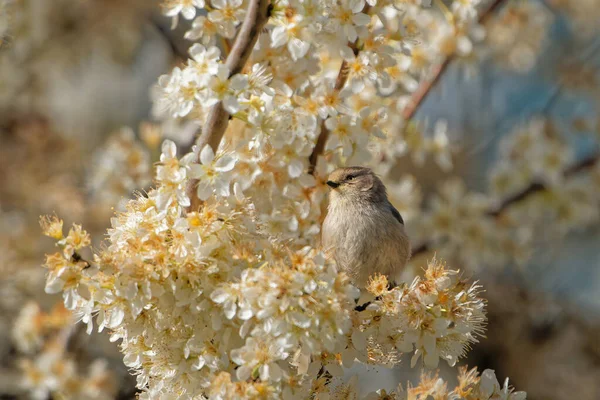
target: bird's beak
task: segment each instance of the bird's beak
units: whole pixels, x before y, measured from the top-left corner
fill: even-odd
[[[329,187],[330,185],[330,187],[335,189],[335,187],[336,189],[339,185],[340,184],[332,181],[328,181],[326,182]]]

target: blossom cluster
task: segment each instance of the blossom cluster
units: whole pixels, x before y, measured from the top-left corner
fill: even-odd
[[[520,72],[528,72],[534,67],[540,54],[547,44],[548,34],[549,29],[554,19],[551,11],[542,2],[513,2],[502,11],[500,16],[489,23],[486,43],[489,47],[495,60],[510,69]]]
[[[584,154],[578,162],[574,150],[565,137],[558,131],[556,121],[545,119],[534,119],[522,126],[517,126],[513,133],[502,143],[498,163],[490,172],[492,198],[498,202],[500,198],[514,196],[533,184],[544,189],[532,194],[522,201],[510,207],[504,214],[505,224],[513,227],[517,227],[517,221],[528,221],[528,225],[533,232],[540,232],[546,230],[551,220],[552,232],[546,231],[546,234],[562,237],[568,233],[586,228],[600,220],[598,209],[600,197],[596,184],[600,168],[597,151],[600,137],[597,132],[591,138],[590,154]]]
[[[112,206],[118,204],[124,194],[129,194],[149,186],[152,180],[151,161],[151,155],[149,149],[137,140],[134,131],[130,128],[123,128],[107,139],[103,147],[96,152],[90,168],[90,175],[87,180],[89,191],[95,201]]]
[[[324,131],[330,132],[324,153],[332,164],[346,163],[361,164],[370,159],[369,142],[384,144],[389,132],[402,123],[397,118],[407,106],[407,95],[415,90],[432,65],[448,56],[471,54],[478,32],[476,2],[456,2],[444,19],[425,2],[366,2],[359,0],[333,3],[327,1],[309,2],[279,2],[273,5],[265,32],[260,34],[247,66],[232,77],[224,61],[228,54],[227,42],[246,13],[241,1],[209,3],[201,2],[168,1],[165,5],[166,15],[194,18],[193,27],[186,35],[188,39],[201,41],[191,46],[187,64],[162,77],[154,91],[155,115],[162,118],[188,118],[203,121],[210,107],[218,101],[240,124],[232,123],[226,139],[244,148],[251,164],[246,171],[255,179],[274,181],[272,175],[284,173],[295,182],[307,168],[307,156],[311,154],[316,138]],[[434,153],[444,169],[451,166],[446,130],[441,125],[433,138],[424,137],[420,130],[411,136],[396,138],[396,148],[424,154]],[[196,16],[195,7],[206,8],[207,15]],[[312,187],[308,177],[298,184],[304,188]],[[295,213],[298,220],[306,220],[308,216]],[[263,164],[276,171],[264,171]]]
[[[385,156],[387,172],[395,159],[407,153],[420,163],[430,154],[443,169],[450,170],[452,163],[446,124],[437,122],[430,138],[419,125],[408,124],[402,135],[391,130],[406,124],[401,114],[411,111],[409,97],[426,78],[431,68],[449,57],[471,57],[484,29],[479,25],[478,1],[454,1],[448,9],[442,2],[431,8],[428,2],[345,1],[279,2],[271,5],[265,29],[260,31],[247,65],[234,75],[227,61],[237,30],[247,14],[244,2],[236,0],[191,1],[169,0],[163,4],[166,16],[194,20],[185,37],[193,41],[188,62],[161,77],[153,92],[155,116],[162,119],[183,118],[202,124],[217,103],[232,117],[220,146],[206,145],[178,158],[175,143],[165,141],[156,171],[156,188],[126,204],[126,210],[113,218],[107,246],[87,261],[80,255],[91,240],[77,225],[64,238],[59,220],[47,220],[46,232],[57,240],[62,251],[48,258],[48,292],[62,291],[67,308],[74,310],[91,331],[95,320],[99,330],[110,329],[112,340],[120,340],[126,364],[135,371],[144,398],[205,396],[213,399],[265,397],[302,398],[312,393],[324,398],[330,390],[328,380],[356,361],[393,366],[404,353],[412,353],[413,364],[422,358],[425,366],[435,367],[441,358],[453,366],[483,331],[486,316],[478,285],[468,283],[436,261],[429,262],[425,277],[389,290],[385,277],[374,277],[370,289],[375,298],[364,310],[354,308],[359,294],[318,250],[318,236],[325,206],[325,176],[336,165],[368,163],[374,156]],[[463,184],[451,182],[443,188],[424,221],[423,236],[450,251],[468,242],[473,252],[459,261],[468,267],[520,254],[507,246],[526,243],[512,230],[495,230],[489,212],[497,200],[469,193]],[[564,163],[552,170],[545,167],[561,147],[559,142],[547,147],[530,173],[552,185]],[[486,373],[480,399],[503,394]],[[414,190],[409,178],[397,186],[397,193]],[[419,195],[410,193],[407,209],[420,203]],[[324,151],[309,160],[325,137]],[[203,202],[201,209],[192,207],[194,196]],[[540,49],[541,39],[530,46]]]
[[[168,0],[163,3],[165,15],[194,21],[185,38],[196,41],[189,49],[191,59],[160,78],[153,92],[155,117],[162,119],[179,118],[204,123],[213,106],[220,104],[231,118],[220,146],[195,147],[181,158],[174,143],[165,140],[155,173],[156,187],[132,200],[112,219],[106,246],[91,258],[83,257],[92,239],[76,224],[64,237],[61,220],[51,218],[44,220],[45,233],[57,240],[60,251],[47,257],[47,292],[62,292],[65,304],[91,329],[110,330],[112,340],[119,341],[125,362],[136,374],[142,398],[303,398],[315,393],[320,399],[335,394],[328,381],[356,361],[393,366],[405,352],[428,367],[436,367],[441,358],[453,366],[482,333],[486,316],[478,285],[470,284],[435,260],[429,263],[424,277],[390,290],[384,277],[374,277],[369,288],[374,298],[365,309],[355,307],[359,293],[318,250],[318,235],[325,208],[325,177],[336,165],[369,163],[376,155],[384,160],[379,167],[389,172],[396,159],[408,153],[419,164],[430,154],[445,171],[453,167],[446,124],[437,122],[432,135],[402,117],[413,106],[409,98],[433,68],[448,57],[471,57],[482,36],[477,1],[438,2],[434,8],[427,1],[284,1],[271,4],[265,30],[261,29],[247,64],[236,74],[226,61],[249,3],[238,0]],[[468,192],[460,181],[449,181],[432,200],[418,233],[449,258],[460,250],[459,264],[473,270],[480,264],[501,263],[511,259],[526,259],[531,232],[508,220],[498,222],[491,210],[516,191],[523,190],[534,179],[550,188],[562,181],[564,170],[572,160],[562,141],[540,134],[540,126],[533,124],[523,136],[510,136],[500,155],[521,168],[526,179],[509,173],[509,182],[490,197]],[[406,398],[419,398],[423,393],[468,398],[523,398],[500,387],[489,371],[480,378],[465,371],[463,392],[450,394],[436,377],[429,388],[406,392]],[[128,138],[123,154],[112,161],[137,176],[127,184],[127,190],[144,183],[148,168]],[[414,180],[407,178],[392,189],[391,197],[400,196],[410,214],[421,201]],[[498,53],[514,49],[520,62],[522,53],[539,53],[543,42],[541,33],[520,47],[513,45],[517,39],[497,42]],[[548,19],[538,18],[535,32],[547,27]],[[519,140],[545,143],[529,150]],[[203,202],[200,208],[191,206],[195,197]],[[533,55],[520,69],[531,68]],[[98,175],[102,185],[112,178]],[[128,154],[135,155],[133,169]],[[323,152],[317,146],[324,137]],[[562,204],[554,210],[560,216]]]
[[[166,141],[157,171],[157,188],[127,203],[127,210],[113,218],[107,245],[89,261],[81,256],[90,242],[89,235],[75,224],[64,236],[62,221],[53,216],[41,219],[45,234],[55,239],[61,251],[47,257],[47,292],[62,291],[65,305],[92,330],[95,320],[99,331],[110,329],[112,340],[119,340],[126,365],[135,371],[139,388],[145,390],[142,398],[156,398],[167,394],[185,398],[204,395],[214,399],[235,397],[234,392],[247,399],[265,393],[286,398],[303,398],[311,393],[328,393],[327,376],[338,376],[357,359],[364,362],[389,364],[389,359],[375,355],[384,351],[390,335],[399,339],[393,354],[414,352],[413,363],[423,354],[426,366],[435,366],[439,357],[453,364],[481,332],[485,320],[482,301],[478,296],[478,285],[469,286],[436,260],[430,263],[424,278],[415,280],[412,285],[374,293],[383,296],[363,311],[354,308],[360,293],[319,251],[307,246],[300,248],[268,232],[251,201],[243,196],[237,185],[227,198],[211,196],[199,211],[183,211],[189,199],[177,193],[187,185],[187,173],[194,170],[198,164],[174,157],[174,144]]]
[[[422,373],[420,379],[416,385],[409,383],[406,388],[399,384],[396,390],[388,391],[383,389],[370,393],[365,396],[360,396],[357,376],[352,377],[349,382],[340,384],[334,390],[329,398],[333,400],[339,400],[363,398],[367,400],[425,400],[429,399],[476,400],[492,400],[496,399],[511,400],[523,400],[527,398],[525,392],[515,392],[508,384],[508,379],[505,380],[503,386],[500,385],[493,370],[487,369],[480,375],[475,367],[470,370],[466,367],[460,367],[457,378],[458,383],[453,389],[449,389],[449,384],[436,374]]]
[[[60,296],[44,294],[44,270],[40,268],[40,261],[49,247],[47,241],[39,234],[38,215],[55,211],[67,220],[81,221],[101,237],[114,204],[103,204],[101,193],[90,193],[81,184],[89,171],[81,167],[87,161],[77,140],[62,134],[51,128],[48,120],[30,116],[17,118],[1,126],[0,170],[13,172],[4,174],[0,180],[0,300],[0,395],[12,397],[39,396],[47,399],[49,392],[53,397],[113,399],[120,385],[126,386],[118,350],[105,344],[101,337],[82,338],[71,312],[65,310]],[[130,196],[129,192],[122,192],[120,196]]]
[[[400,389],[396,395],[396,399],[419,400],[423,400],[428,398],[443,399],[480,400],[496,399],[515,400],[524,400],[526,396],[525,392],[514,392],[508,384],[507,378],[502,386],[499,384],[494,371],[489,369],[485,370],[479,375],[476,368],[470,370],[465,367],[459,367],[458,384],[453,390],[449,390],[448,384],[436,375],[423,374],[418,385],[414,386],[409,385],[406,390]]]
[[[219,166],[208,167],[221,175],[209,188],[204,182],[198,188],[198,197],[204,201],[215,187],[218,194],[227,196],[230,181],[237,183],[245,195],[253,199],[257,212],[270,230],[301,245],[316,245],[325,206],[325,175],[336,166],[364,164],[379,159],[378,169],[386,176],[398,158],[408,155],[419,165],[430,155],[444,171],[450,171],[453,165],[448,126],[444,121],[437,121],[431,133],[427,127],[404,120],[403,115],[413,107],[410,96],[427,80],[430,69],[450,57],[467,59],[475,54],[485,29],[490,31],[486,41],[497,40],[495,53],[505,56],[508,49],[518,53],[510,59],[523,60],[524,51],[531,55],[530,69],[542,47],[542,40],[551,20],[546,10],[537,5],[509,4],[499,14],[508,21],[479,25],[482,6],[479,1],[456,1],[448,8],[442,4],[426,2],[346,1],[333,4],[329,2],[279,2],[271,8],[265,30],[261,32],[247,65],[232,77],[226,62],[234,32],[245,17],[245,5],[241,1],[209,3],[173,0],[164,3],[165,15],[194,20],[185,37],[196,42],[190,48],[190,58],[186,64],[161,77],[153,92],[155,116],[163,119],[184,118],[202,124],[212,106],[219,101],[232,118],[221,145],[222,149],[235,149],[227,170],[219,171]],[[535,29],[538,40],[529,44],[518,39],[531,36],[514,26],[523,23],[522,29]],[[483,228],[472,222],[457,242],[466,236],[478,237]],[[327,139],[321,157],[308,157],[319,151],[314,145],[321,136]],[[512,235],[489,241],[500,243],[511,240]],[[475,220],[482,213],[475,210],[469,221]],[[209,149],[195,149],[198,158]],[[479,256],[468,262],[476,265],[482,260]],[[214,159],[210,157],[200,161],[202,165]],[[523,20],[540,22],[535,27]],[[199,9],[205,9],[207,15],[198,15]],[[520,51],[516,43],[527,49]]]
[[[477,337],[483,334],[485,326],[485,302],[478,296],[482,288],[476,283],[471,283],[458,277],[458,271],[449,270],[439,261],[433,259],[428,265],[424,278],[416,277],[411,284],[388,289],[388,282],[385,276],[374,277],[367,288],[378,299],[367,306],[364,335],[371,337],[387,337],[386,343],[377,342],[378,348],[373,354],[380,354],[387,358],[399,353],[410,353],[415,350],[411,363],[413,367],[421,356],[425,365],[431,368],[437,367],[439,360],[446,360],[450,366],[454,366],[459,358],[463,357],[471,344],[477,342]]]
[[[536,118],[518,126],[501,141],[497,157],[489,172],[489,191],[485,193],[470,192],[462,180],[454,178],[446,181],[430,199],[419,220],[411,221],[416,233],[431,249],[435,249],[446,259],[457,259],[470,269],[477,270],[481,265],[502,266],[509,262],[524,264],[533,256],[535,247],[558,237],[564,237],[567,233],[584,229],[599,221],[598,205],[600,201],[597,183],[600,167],[597,154],[592,153],[578,163],[571,147],[565,138],[560,134],[554,121],[546,118]],[[599,139],[592,137],[596,147]]]
[[[74,322],[71,314],[60,302],[48,313],[43,312],[38,304],[30,301],[22,309],[13,328],[13,341],[21,356],[18,363],[22,376],[18,385],[34,399],[45,399],[49,396],[64,396],[71,399],[82,399],[108,400],[114,398],[116,391],[114,378],[108,368],[105,360],[99,359],[94,360],[88,367],[88,371],[84,372],[72,354],[67,353],[66,343],[72,335]]]
[[[137,98],[166,66],[160,59],[160,42],[154,38],[155,56],[149,64],[149,56],[137,50],[145,39],[142,29],[149,12],[156,4],[139,0],[109,4],[102,2],[73,2],[69,0],[46,1],[42,0],[0,0],[0,82],[0,117],[4,123],[19,119],[47,118],[54,129],[79,142],[85,150],[90,150],[102,140],[107,128],[134,121],[145,108],[137,103]]]

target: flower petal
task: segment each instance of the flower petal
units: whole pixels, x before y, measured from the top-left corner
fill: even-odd
[[[207,144],[202,150],[200,154],[200,160],[203,165],[205,165],[210,164],[213,160],[215,155],[213,150],[210,145]]]
[[[212,195],[213,191],[212,187],[208,181],[200,181],[197,188],[197,194],[199,199],[203,201],[207,200],[211,195]]]
[[[232,170],[235,166],[237,159],[230,155],[223,155],[225,156],[220,157],[216,163],[215,164],[215,170],[221,172],[228,172]]]

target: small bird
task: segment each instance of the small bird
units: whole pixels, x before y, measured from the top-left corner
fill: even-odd
[[[332,255],[340,269],[348,274],[355,286],[363,288],[368,284],[370,276],[378,273],[386,276],[390,282],[394,282],[410,258],[411,250],[409,238],[405,232],[403,219],[397,209],[389,202],[384,184],[368,167],[347,167],[335,170],[328,177],[327,185],[331,187],[328,210],[322,229],[322,244],[325,251]]]

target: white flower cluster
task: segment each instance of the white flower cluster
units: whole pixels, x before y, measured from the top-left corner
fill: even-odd
[[[491,174],[491,179],[493,195],[498,198],[508,197],[523,190],[533,181],[549,186],[562,186],[564,182],[564,172],[574,161],[573,152],[569,145],[553,127],[551,121],[541,118],[537,118],[517,127],[501,142],[498,160]]]
[[[133,130],[129,128],[124,128],[108,138],[105,145],[95,154],[92,165],[89,170],[88,187],[95,201],[111,205],[118,204],[124,194],[129,194],[141,189],[148,187],[152,179],[150,156],[150,151],[137,141]]]
[[[414,91],[431,66],[445,57],[470,54],[478,31],[476,1],[459,2],[448,10],[440,1],[441,15],[422,2],[351,1],[284,1],[271,4],[265,31],[261,30],[247,66],[235,75],[225,61],[238,24],[247,16],[241,0],[209,1],[169,0],[164,5],[168,16],[195,19],[187,37],[201,42],[191,46],[188,64],[161,78],[154,92],[156,115],[165,118],[187,118],[204,122],[212,106],[219,104],[232,118],[220,146],[207,145],[179,158],[174,142],[165,141],[156,171],[156,188],[128,203],[126,211],[113,218],[106,248],[86,262],[79,252],[91,243],[87,234],[77,225],[64,237],[60,220],[45,219],[45,233],[56,239],[62,251],[47,257],[47,292],[63,292],[66,308],[74,310],[91,331],[95,319],[99,330],[110,329],[112,340],[120,340],[126,365],[135,371],[142,398],[304,398],[314,395],[323,399],[332,394],[327,382],[357,361],[386,365],[395,364],[402,353],[413,353],[413,364],[422,357],[425,365],[434,368],[442,358],[453,366],[482,332],[486,317],[478,286],[469,284],[435,260],[429,264],[425,277],[390,290],[384,277],[374,277],[369,289],[377,298],[364,310],[355,308],[356,290],[316,248],[324,206],[324,181],[327,171],[339,164],[363,164],[391,143],[390,164],[403,146],[413,152],[432,153],[444,169],[452,166],[444,124],[438,124],[434,139],[425,140],[417,133],[396,139],[385,136],[409,105],[403,95]],[[437,208],[448,213],[471,213],[473,225],[484,211],[481,199],[450,187]],[[447,229],[450,239],[477,234],[466,225],[458,231]],[[443,226],[445,219],[434,214],[425,220]],[[196,17],[197,8],[205,8],[208,15]],[[201,207],[192,207],[194,196],[203,202]]]
[[[414,221],[413,225],[417,229],[422,240],[431,243],[431,248],[435,248],[444,259],[458,259],[471,270],[476,270],[483,265],[504,265],[510,261],[524,262],[530,255],[528,251],[530,247],[530,231],[522,231],[522,224],[509,227],[498,223],[496,219],[490,212],[495,205],[493,199],[484,194],[468,191],[464,182],[457,178],[453,178],[443,183],[428,202],[428,207],[421,216],[420,221]]]
[[[550,26],[554,20],[552,12],[543,2],[518,2],[507,5],[498,18],[489,23],[486,41],[495,59],[503,65],[518,72],[528,72],[534,67],[538,57],[544,49],[546,44]]]
[[[556,123],[549,119],[536,118],[517,127],[501,141],[499,154],[489,173],[490,191],[486,193],[469,192],[464,182],[459,179],[451,179],[445,182],[431,198],[419,218],[411,219],[410,224],[429,250],[434,249],[445,259],[457,259],[469,269],[478,269],[481,265],[502,266],[509,262],[523,264],[532,258],[535,245],[540,245],[545,241],[562,237],[569,232],[584,229],[600,221],[600,192],[597,185],[600,167],[598,154],[589,154],[581,161],[577,162],[570,145],[557,129]],[[414,203],[409,209],[420,207],[420,203]],[[418,200],[418,188],[414,190]]]
[[[430,398],[439,399],[472,400],[526,400],[526,392],[515,392],[508,386],[508,379],[506,379],[502,387],[499,383],[494,371],[489,369],[485,370],[479,375],[476,368],[469,370],[465,367],[459,367],[458,384],[453,390],[449,390],[448,384],[436,375],[423,374],[418,385],[413,387],[410,384],[406,390],[399,388],[397,392],[392,394],[393,398],[397,400],[425,400]],[[374,397],[373,395],[372,400],[385,398],[383,397]]]
[[[60,302],[48,313],[43,312],[37,303],[29,301],[22,309],[13,328],[13,341],[20,354],[18,365],[22,373],[19,385],[22,389],[28,392],[31,399],[45,399],[51,396],[64,396],[70,399],[81,399],[108,400],[113,399],[116,393],[114,378],[108,369],[105,361],[100,359],[94,360],[89,366],[87,373],[82,372],[73,354],[68,353],[66,344],[73,330],[73,320],[72,315]]]
[[[473,48],[471,36],[477,37],[477,2],[458,2],[444,19],[426,2],[403,2],[351,0],[338,2],[324,1],[282,1],[271,5],[265,31],[260,34],[247,66],[239,73],[232,76],[224,60],[230,53],[228,42],[246,13],[242,1],[197,2],[170,0],[164,4],[167,15],[195,19],[186,38],[201,41],[190,48],[190,59],[184,67],[174,69],[171,74],[161,77],[154,91],[155,115],[164,118],[187,118],[203,121],[212,105],[219,102],[234,119],[224,139],[235,146],[239,162],[233,177],[248,196],[256,198],[254,190],[268,200],[265,207],[256,206],[259,213],[268,213],[273,226],[279,226],[283,235],[296,238],[317,233],[320,210],[306,206],[307,201],[319,203],[323,196],[314,179],[308,175],[308,157],[312,152],[318,137],[327,133],[324,152],[329,164],[317,166],[317,178],[325,174],[331,165],[364,163],[371,158],[372,145],[380,144],[379,152],[393,141],[397,156],[406,153],[434,154],[436,160],[445,170],[452,167],[445,125],[439,125],[433,139],[423,138],[419,129],[410,137],[383,140],[388,132],[401,124],[400,115],[408,105],[406,95],[414,91],[432,65],[447,56],[470,54]],[[282,181],[289,184],[285,198],[271,199],[271,194],[281,192]],[[207,15],[196,16],[195,7],[206,8]]]
[[[344,275],[338,275],[332,265],[325,263],[325,258],[308,247],[290,255],[278,265],[244,270],[239,283],[228,283],[216,289],[211,295],[212,300],[221,305],[228,322],[246,342],[243,346],[231,351],[231,360],[235,366],[235,376],[239,382],[260,379],[261,385],[268,382],[277,393],[282,393],[285,398],[304,398],[311,393],[317,373],[322,367],[331,364],[340,368],[334,355],[344,351],[347,343],[346,338],[351,333],[354,298],[358,297],[358,292]]]
[[[218,197],[228,198],[231,193],[231,172],[237,161],[236,156],[229,154],[221,154],[217,157],[210,146],[205,146],[200,153],[200,164],[192,161],[198,158],[196,154],[190,153],[179,160],[176,153],[176,145],[168,140],[163,143],[159,164],[157,168],[156,179],[160,184],[157,189],[156,199],[158,210],[164,211],[173,206],[178,210],[182,207],[190,207],[190,199],[186,191],[188,179],[201,179],[194,194],[202,200],[206,200],[215,193]],[[238,199],[242,196],[236,185],[236,195]]]
[[[400,384],[396,390],[389,392],[383,389],[361,396],[356,375],[352,377],[349,382],[338,385],[327,399],[336,400],[356,399],[363,398],[367,400],[426,400],[430,399],[455,400],[526,400],[526,392],[514,392],[508,384],[508,379],[505,380],[504,385],[500,386],[493,370],[487,369],[480,376],[476,368],[469,370],[465,367],[459,367],[458,384],[451,391],[448,384],[437,374],[433,375],[423,372],[417,385],[408,384],[406,389]]]
[[[424,279],[418,277],[409,285],[388,290],[388,280],[383,276],[375,277],[366,288],[379,298],[367,307],[367,317],[364,321],[365,327],[363,334],[373,338],[387,338],[384,342],[378,340],[378,353],[387,358],[400,353],[414,353],[411,363],[413,367],[422,355],[425,365],[431,368],[436,368],[440,359],[446,360],[450,366],[454,366],[459,358],[464,356],[470,344],[478,342],[476,337],[483,334],[486,319],[484,301],[478,297],[481,287],[475,283],[471,284],[457,277],[458,271],[447,270],[443,264],[434,259],[428,265]]]
[[[512,134],[502,143],[499,160],[496,167],[490,172],[493,199],[513,196],[533,184],[545,190],[533,194],[506,213],[506,223],[515,226],[518,221],[526,221],[533,231],[538,232],[543,228],[549,235],[548,226],[553,226],[552,231],[560,237],[569,232],[586,228],[600,220],[600,213],[598,207],[600,203],[600,193],[597,184],[600,168],[597,151],[600,136],[592,137],[594,145],[590,146],[591,154],[586,154],[578,161],[574,154],[574,150],[565,137],[560,133],[556,122],[549,119],[534,119],[523,126],[518,126]]]
[[[376,277],[370,286],[372,293],[382,297],[363,311],[354,307],[360,292],[319,253],[308,246],[296,251],[256,232],[251,203],[232,195],[229,201],[207,202],[200,212],[183,213],[180,204],[172,201],[164,211],[158,208],[159,189],[129,202],[127,211],[114,218],[107,248],[94,257],[93,265],[79,255],[91,240],[77,225],[63,238],[62,221],[52,217],[41,220],[45,233],[56,240],[62,251],[47,257],[48,279],[47,292],[62,290],[66,307],[73,310],[92,331],[94,315],[99,331],[109,328],[112,340],[120,339],[125,364],[136,371],[138,387],[145,390],[141,398],[162,398],[168,396],[191,398],[201,395],[214,399],[253,398],[260,393],[271,393],[272,397],[304,398],[312,393],[329,393],[328,385],[322,385],[331,376],[338,376],[357,359],[366,363],[389,364],[390,359],[380,353],[414,353],[413,364],[423,354],[426,365],[435,366],[439,357],[453,364],[481,332],[484,324],[483,301],[477,297],[478,287],[457,279],[438,262],[431,262],[423,280],[417,279],[409,286],[388,290],[385,277]],[[386,348],[393,337],[392,349]]]
[[[343,350],[345,336],[352,327],[350,316],[357,292],[322,256],[309,249],[289,254],[282,248],[273,248],[266,265],[256,268],[266,257],[260,255],[260,240],[247,231],[252,225],[251,212],[239,201],[228,210],[223,202],[205,206],[201,213],[190,213],[181,218],[179,204],[172,202],[166,210],[159,211],[156,202],[159,192],[151,191],[147,197],[131,201],[128,211],[114,220],[108,249],[96,257],[97,267],[91,267],[76,254],[90,242],[86,234],[76,227],[62,238],[62,223],[56,219],[44,219],[45,233],[59,240],[63,252],[48,257],[48,291],[64,290],[65,306],[75,310],[91,330],[95,313],[100,331],[106,327],[113,330],[112,340],[123,339],[121,345],[126,365],[137,370],[139,388],[150,387],[144,396],[155,398],[161,393],[171,393],[190,398],[202,393],[218,391],[219,380],[214,377],[224,372],[236,376],[240,383],[261,377],[257,385],[272,384],[271,390],[281,393],[285,386],[296,397],[311,390],[311,380],[307,378],[301,387],[289,386],[300,374],[296,371],[313,356],[319,361],[322,353]],[[82,287],[87,289],[89,298],[79,294]],[[291,360],[299,363],[292,368]]]

